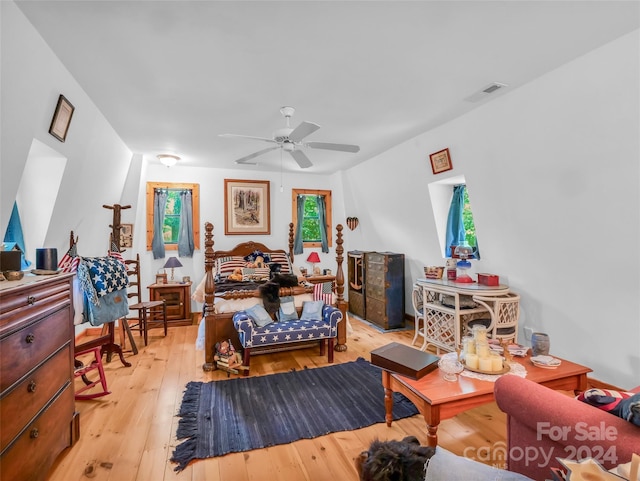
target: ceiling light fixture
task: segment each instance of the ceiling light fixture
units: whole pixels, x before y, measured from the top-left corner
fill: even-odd
[[[181,159],[178,156],[169,154],[161,154],[157,155],[158,160],[164,165],[168,167],[171,167],[175,165]]]

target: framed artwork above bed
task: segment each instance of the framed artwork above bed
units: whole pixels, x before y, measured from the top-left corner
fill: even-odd
[[[270,181],[229,179],[224,179],[225,203],[225,235],[270,235]]]

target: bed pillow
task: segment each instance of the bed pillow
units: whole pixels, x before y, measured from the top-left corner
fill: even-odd
[[[280,273],[285,274],[292,274],[292,269],[291,264],[289,258],[287,254],[283,252],[272,252],[267,254],[269,255],[271,264],[281,264]]]
[[[261,257],[262,259],[265,264],[270,262],[270,258],[269,254],[261,252],[262,251],[256,250],[250,254],[244,257],[244,260],[248,262],[255,262],[257,258]]]
[[[251,268],[243,267],[242,270],[242,280],[246,282],[247,281],[257,281],[264,280],[269,278],[269,268]]]
[[[593,388],[585,391],[575,398],[581,401],[622,418],[640,427],[640,393],[613,391],[615,390]]]
[[[254,324],[258,327],[264,327],[274,322],[272,318],[261,304],[257,304],[245,310],[247,314],[252,320]]]
[[[323,301],[304,301],[303,306],[302,313],[300,319],[307,320],[322,320],[322,312],[324,304]]]
[[[297,320],[298,316],[293,296],[288,296],[284,297],[280,297],[280,307],[277,312],[277,317],[278,321],[282,321]]]
[[[234,270],[238,268],[242,269],[246,264],[246,262],[242,256],[228,256],[216,259],[215,270],[215,275],[222,277],[227,277],[231,274],[233,274]]]

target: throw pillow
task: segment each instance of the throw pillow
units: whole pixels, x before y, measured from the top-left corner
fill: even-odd
[[[258,327],[263,327],[274,322],[263,306],[259,304],[257,304],[245,310],[245,311],[252,320],[254,324]]]
[[[640,393],[622,392],[611,390],[593,388],[595,389],[589,389],[578,395],[576,399],[608,412],[624,419],[636,425],[640,426]]]
[[[280,308],[278,309],[277,316],[278,320],[281,321],[297,320],[298,317],[293,296],[280,297]]]
[[[322,301],[304,301],[303,306],[302,313],[300,318],[304,320],[322,320],[322,312],[324,304]]]

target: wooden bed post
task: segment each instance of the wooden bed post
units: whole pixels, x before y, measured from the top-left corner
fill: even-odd
[[[292,221],[289,225],[289,245],[288,243],[289,251],[290,261],[293,266],[294,260],[294,224]]]
[[[342,265],[344,259],[342,255],[344,251],[342,233],[343,227],[341,223],[336,226],[337,233],[336,240],[336,260],[337,264],[336,279],[336,307],[341,311],[343,318],[342,322],[338,323],[338,328],[337,343],[334,349],[337,351],[342,352],[347,350],[346,341],[347,343],[347,308],[348,304],[344,299],[344,275]]]
[[[204,253],[205,259],[205,282],[204,289],[205,293],[204,297],[205,301],[204,308],[204,317],[201,322],[205,322],[205,362],[202,367],[204,371],[211,371],[215,369],[214,353],[212,349],[207,349],[206,346],[214,346],[216,341],[213,337],[215,336],[214,329],[209,328],[215,322],[213,318],[214,314],[214,304],[215,280],[212,272],[215,261],[214,257],[213,224],[208,221],[205,225],[205,249]]]

